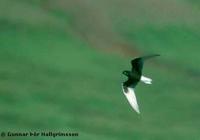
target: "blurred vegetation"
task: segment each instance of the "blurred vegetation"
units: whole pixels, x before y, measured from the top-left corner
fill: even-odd
[[[78,132],[79,136],[72,139],[93,139],[100,140],[104,139],[115,140],[127,139],[144,140],[169,140],[173,139],[177,140],[200,139],[200,114],[199,110],[200,102],[199,88],[200,72],[200,47],[200,16],[199,2],[186,0],[170,0],[166,1],[154,0],[126,0],[122,1],[118,0],[102,1],[92,0],[56,0],[0,0],[0,125],[0,131],[57,131]],[[130,69],[130,61],[133,57],[152,53],[158,53],[162,56],[147,62],[143,74],[153,79],[153,85],[149,86],[140,83],[136,91],[141,113],[140,117],[131,109],[121,90],[121,82],[125,80],[121,73],[124,69]],[[39,137],[36,139],[50,139],[47,137]],[[6,139],[20,139],[22,138],[3,138]],[[58,139],[66,139],[64,136]]]

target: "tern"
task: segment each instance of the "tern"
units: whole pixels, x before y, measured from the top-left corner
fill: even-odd
[[[140,112],[136,97],[134,90],[137,84],[141,81],[145,83],[146,84],[152,84],[152,79],[149,78],[142,75],[142,72],[144,61],[150,58],[156,57],[157,56],[161,56],[158,54],[155,54],[146,56],[140,57],[138,57],[134,59],[131,61],[132,69],[131,71],[124,70],[122,74],[123,74],[128,77],[128,80],[122,83],[122,88],[123,92],[131,106],[139,115],[140,113]]]

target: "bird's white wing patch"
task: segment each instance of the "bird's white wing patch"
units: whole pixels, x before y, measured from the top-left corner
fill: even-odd
[[[122,88],[123,92],[131,106],[138,114],[140,113],[138,103],[137,105],[137,101],[134,91],[134,89],[132,88],[127,87],[127,91],[126,92],[124,88],[122,84]]]
[[[152,84],[152,79],[148,78],[144,76],[143,77],[142,75],[140,80],[146,84]]]

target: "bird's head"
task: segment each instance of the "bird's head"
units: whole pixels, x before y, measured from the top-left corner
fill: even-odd
[[[123,71],[122,74],[126,75],[128,78],[130,75],[130,71]]]

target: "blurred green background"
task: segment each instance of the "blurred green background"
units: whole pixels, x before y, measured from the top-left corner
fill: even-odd
[[[46,131],[79,132],[79,137],[60,137],[56,139],[77,139],[86,140],[90,139],[101,140],[105,139],[114,140],[128,139],[141,140],[200,140],[200,83],[200,2],[195,0],[98,0],[0,0],[0,116],[0,131],[14,131],[18,132],[29,131]],[[147,62],[144,68],[144,75],[153,79],[153,85],[148,86],[141,83],[136,89],[137,98],[142,115],[138,115],[131,108],[121,90],[121,83],[126,80],[121,71],[130,69],[130,60],[135,57],[155,53],[162,55]],[[37,139],[42,140],[51,139],[47,137],[30,138],[25,136],[25,139]],[[4,140],[23,139],[15,137],[5,137]]]

